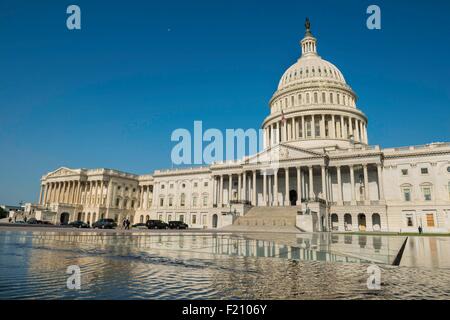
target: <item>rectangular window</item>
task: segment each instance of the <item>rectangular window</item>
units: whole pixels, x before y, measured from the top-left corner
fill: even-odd
[[[307,137],[311,137],[312,134],[311,129],[311,121],[308,121],[306,124],[307,130],[306,128],[306,133]]]
[[[426,215],[427,227],[433,227],[435,226],[434,219],[434,215],[431,213],[427,214]]]
[[[428,168],[421,168],[421,174],[428,174]]]
[[[192,224],[196,224],[196,215],[193,215],[192,218]]]
[[[203,206],[206,207],[208,203],[208,197],[206,196],[204,197],[203,198]]]
[[[408,174],[408,169],[402,169],[401,171],[403,176],[409,175]]]
[[[407,221],[407,226],[409,227],[413,227],[414,225],[413,221],[413,217],[412,216],[408,216],[406,217]]]
[[[204,182],[204,187],[208,187],[208,182]]]
[[[169,198],[169,206],[170,208],[173,204],[173,199],[171,198]]]
[[[160,198],[160,206],[163,206],[164,204],[164,199],[162,198]]]

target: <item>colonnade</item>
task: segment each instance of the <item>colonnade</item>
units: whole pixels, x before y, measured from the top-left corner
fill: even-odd
[[[231,201],[251,204],[255,206],[282,206],[301,205],[303,201],[318,201],[322,200],[342,205],[344,200],[343,191],[342,168],[347,167],[350,172],[351,196],[351,202],[357,202],[357,186],[355,176],[355,170],[362,168],[363,176],[363,201],[370,201],[368,166],[376,166],[377,172],[378,199],[371,200],[384,200],[384,195],[382,177],[382,164],[364,164],[359,165],[342,165],[330,167],[322,164],[303,166],[289,166],[272,169],[260,169],[242,170],[230,173],[218,174],[213,175],[213,205],[220,207],[229,205]],[[332,189],[332,172],[336,171],[335,176],[337,180],[337,200]],[[279,177],[284,178],[284,186],[280,185]],[[225,190],[227,195],[225,198]]]
[[[266,125],[264,129],[265,147],[277,144],[281,142],[292,141],[302,139],[350,139],[351,135],[354,141],[361,143],[368,144],[367,129],[366,121],[353,117],[340,115],[318,114],[312,114],[303,116],[289,117],[287,116],[284,120],[280,120]]]

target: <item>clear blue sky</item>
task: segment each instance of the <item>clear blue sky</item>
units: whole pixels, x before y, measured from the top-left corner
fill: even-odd
[[[399,0],[391,1],[320,1],[232,1],[228,0],[188,1],[95,1],[91,0],[55,1],[1,0],[0,8],[0,203],[15,204],[20,201],[37,201],[40,175],[62,166],[90,168],[105,167],[141,174],[160,168],[170,168],[171,132],[177,128],[192,128],[193,120],[202,120],[206,128],[258,128],[268,112],[268,103],[285,69],[296,61],[300,53],[298,42],[304,35],[304,20],[307,15],[311,20],[313,33],[318,39],[319,54],[339,67],[359,98],[358,106],[369,116],[369,142],[383,147],[411,145],[450,140],[450,31],[450,2],[446,0],[424,1]],[[82,31],[68,31],[66,27],[66,7],[71,4],[80,5],[82,12]],[[382,31],[371,31],[366,28],[366,7],[377,3],[382,9]]]

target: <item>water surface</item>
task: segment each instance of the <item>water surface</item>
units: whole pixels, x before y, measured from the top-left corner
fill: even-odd
[[[38,232],[12,230],[0,232],[0,299],[335,299],[382,299],[425,298],[448,299],[450,295],[450,271],[444,263],[418,267],[405,266],[395,267],[391,265],[403,241],[404,237],[380,237],[316,234],[276,234],[182,233],[109,233],[101,234],[90,232]],[[374,262],[382,269],[382,285],[380,290],[367,290],[367,266]],[[81,269],[81,290],[68,290],[66,286],[67,277],[66,270],[69,265],[78,265]],[[409,251],[407,261],[412,261],[413,251]],[[422,244],[414,242],[415,247],[423,248]]]

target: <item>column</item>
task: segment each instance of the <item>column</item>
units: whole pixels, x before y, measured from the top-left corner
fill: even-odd
[[[243,182],[242,199],[243,201],[247,201],[247,178],[246,171],[244,171],[242,175],[243,175]]]
[[[306,134],[305,125],[305,117],[303,116],[301,117],[302,129],[302,139],[305,139]]]
[[[40,190],[39,199],[38,203],[41,204],[42,204],[42,196],[43,190],[43,186],[41,183]]]
[[[238,185],[237,196],[237,200],[240,201],[241,199],[241,195],[242,179],[241,174],[238,174]]]
[[[224,182],[223,175],[220,175],[220,179],[219,192],[219,207],[222,207],[223,205],[223,188]]]
[[[312,138],[316,138],[315,125],[315,117],[313,114],[311,117],[311,132]]]
[[[257,196],[256,179],[256,170],[253,170],[253,175],[252,192],[252,205],[255,206],[257,205]]]
[[[342,116],[338,117],[340,118],[340,135],[341,139],[342,139],[346,138],[344,136],[344,125],[343,118]]]
[[[267,174],[265,170],[263,173],[263,198],[264,206],[267,206]]]
[[[289,206],[290,205],[289,196],[289,167],[288,167],[286,168],[285,169],[285,200],[284,202],[285,206]]]
[[[352,196],[351,200],[353,204],[354,204],[356,200],[355,189],[354,171],[354,165],[350,165],[349,167],[350,171],[351,189],[351,196]]]
[[[297,199],[296,204],[297,206],[301,205],[302,190],[301,189],[301,167],[297,167],[296,169],[297,173]]]
[[[325,166],[323,165],[321,166],[321,170],[322,188],[322,193],[323,199],[327,199],[326,182],[326,177]]]
[[[341,171],[341,167],[339,166],[337,166],[337,174],[338,192],[338,200],[341,205],[343,200],[342,187]]]
[[[322,138],[325,138],[326,134],[325,136],[325,115],[321,115],[320,131],[320,134]]]
[[[309,196],[310,200],[314,199],[314,195],[313,180],[313,167],[311,166],[309,166]]]
[[[228,193],[228,205],[232,204],[231,203],[232,197],[232,174],[229,174],[229,178]]]
[[[377,164],[378,183],[379,195],[379,200],[384,200],[384,196],[383,181],[382,165],[381,164]]]
[[[365,200],[366,202],[370,202],[369,182],[368,177],[368,168],[367,164],[365,164],[363,165],[364,175],[364,180]]]
[[[278,169],[274,169],[274,201],[273,205],[275,206],[279,206],[278,188]]]
[[[332,115],[332,120],[331,129],[332,133],[331,134],[331,138],[335,139],[336,137],[336,132],[335,119],[335,115]]]
[[[353,139],[354,142],[355,140],[353,125],[353,122],[351,117],[349,117],[349,123],[350,131],[350,135],[352,135]]]
[[[113,207],[113,185],[111,180],[109,180],[107,190],[107,207]]]
[[[273,190],[272,179],[272,175],[269,174],[268,177],[268,204],[269,206],[273,206]]]
[[[357,138],[358,140],[356,141],[361,142],[362,142],[361,139],[361,123],[358,119],[357,126]]]

